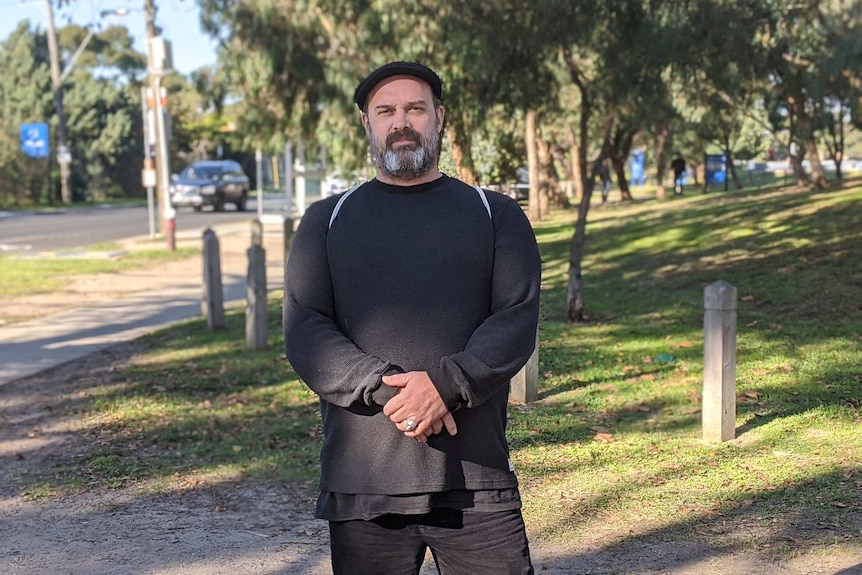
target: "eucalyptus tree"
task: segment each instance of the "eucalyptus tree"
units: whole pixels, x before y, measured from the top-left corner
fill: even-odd
[[[686,54],[678,50],[676,25],[669,17],[667,2],[633,2],[616,8],[607,24],[606,45],[603,49],[606,72],[600,91],[603,102],[601,113],[611,122],[608,137],[607,149],[624,200],[632,200],[625,171],[625,164],[631,152],[635,137],[640,133],[651,129],[661,133],[661,126],[670,120],[670,93],[666,74],[678,58],[684,58]],[[659,149],[657,163],[663,163],[662,153]]]
[[[589,2],[561,5],[560,19],[567,24],[568,34],[561,36],[556,63],[568,83],[576,88],[577,114],[577,164],[582,194],[578,209],[578,217],[570,246],[567,315],[570,321],[582,321],[586,317],[583,289],[583,259],[585,251],[587,222],[596,173],[601,161],[613,154],[619,181],[625,182],[623,162],[629,151],[635,134],[650,124],[649,117],[657,102],[665,102],[666,96],[661,75],[671,62],[667,59],[672,52],[663,48],[668,27],[663,3],[634,0]]]
[[[669,163],[668,156],[670,144],[673,140],[673,127],[675,123],[679,123],[679,114],[673,105],[670,97],[655,102],[646,118],[644,129],[645,135],[645,147],[649,147],[652,151],[652,160],[655,168],[656,188],[656,198],[661,199],[666,199],[666,192],[665,185],[667,170]],[[669,84],[665,81],[663,85],[667,88]]]
[[[146,72],[146,54],[136,51],[133,46],[133,39],[125,26],[115,25],[93,33],[90,39],[84,43],[90,33],[90,29],[71,23],[57,31],[59,45],[67,62],[79,47],[83,48],[74,64],[75,69],[86,69],[97,73],[102,77],[108,77],[136,87],[141,86],[141,79]]]
[[[800,184],[810,181],[800,165],[803,155],[811,164],[811,182],[817,189],[826,186],[825,174],[820,160],[817,143],[818,120],[824,100],[828,96],[829,70],[834,66],[837,46],[834,26],[837,22],[843,31],[854,30],[857,36],[859,8],[841,0],[774,0],[766,3],[768,9],[761,37],[766,51],[766,72],[769,76],[779,104],[779,111],[786,116],[795,140],[799,143],[798,152],[792,159]],[[858,58],[854,67],[848,60],[845,69],[848,79],[858,73]],[[841,53],[839,57],[846,58],[846,53]]]
[[[444,82],[447,113],[447,135],[458,176],[469,182],[478,181],[472,150],[472,140],[486,122],[487,114],[499,105],[512,115],[549,86],[541,79],[536,53],[545,44],[540,28],[550,15],[541,8],[550,3],[519,0],[465,2],[446,0],[430,3],[416,0],[254,0],[245,3],[232,0],[201,0],[205,27],[222,40],[221,62],[233,91],[243,99],[240,120],[268,140],[299,138],[326,143],[340,163],[364,164],[364,136],[351,99],[356,82],[372,69],[390,60],[419,60],[437,70]],[[500,43],[501,34],[508,40]]]
[[[862,12],[860,3],[841,0],[833,0],[820,7],[818,14],[818,22],[823,32],[827,49],[822,53],[820,66],[824,96],[819,124],[824,144],[836,167],[836,178],[842,178],[842,164],[846,134],[846,120],[862,102]],[[862,126],[862,122],[858,122],[858,126]]]
[[[86,41],[89,31],[85,28],[72,24],[57,30],[59,47],[69,64],[71,72],[64,82],[64,106],[67,119],[67,144],[78,160],[73,164],[72,185],[77,198],[98,199],[142,194],[140,169],[143,152],[143,121],[141,115],[141,80],[146,70],[146,55],[135,50],[128,29],[123,26],[112,26],[96,32]],[[77,52],[77,58],[73,61],[71,56]]]
[[[68,129],[68,144],[76,153],[80,161],[76,162],[73,177],[77,193],[91,200],[134,195],[141,190],[139,165],[142,157],[140,107],[138,98],[133,98],[125,86],[118,85],[105,78],[98,78],[82,72],[70,76],[64,97]]]
[[[48,192],[46,161],[26,157],[19,150],[19,126],[23,123],[47,122],[53,114],[53,99],[48,61],[47,42],[44,33],[33,32],[28,21],[19,24],[15,29],[0,45],[0,95],[0,159],[0,204],[34,203],[52,198],[53,194]]]
[[[220,40],[219,63],[231,93],[241,98],[236,107],[238,133],[243,134],[246,147],[280,147],[286,139],[311,139],[321,114],[321,104],[326,101],[329,88],[325,76],[326,39],[317,14],[319,3],[314,1],[266,0],[243,2],[232,0],[201,0],[203,27]]]

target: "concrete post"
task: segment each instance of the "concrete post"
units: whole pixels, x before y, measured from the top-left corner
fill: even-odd
[[[251,238],[251,245],[263,246],[263,236],[264,232],[263,227],[263,223],[260,219],[250,220]]]
[[[538,331],[537,329],[535,349],[526,364],[510,381],[510,399],[520,403],[529,403],[538,399],[538,360],[539,340]]]
[[[736,400],[735,384],[736,358],[737,289],[727,282],[719,281],[705,287],[704,344],[704,378],[702,404],[702,417],[703,439],[712,442],[721,442],[735,438]]]
[[[259,245],[253,245],[247,250],[248,260],[246,322],[246,341],[248,349],[259,350],[267,349],[267,319],[268,313],[267,302],[266,256],[264,248]]]
[[[219,241],[213,229],[207,228],[203,234],[203,281],[202,314],[207,320],[208,327],[212,330],[225,328],[224,297],[221,274]]]

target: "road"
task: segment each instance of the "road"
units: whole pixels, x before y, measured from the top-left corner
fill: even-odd
[[[146,206],[124,207],[101,207],[65,209],[8,214],[0,219],[0,253],[40,252],[83,247],[89,245],[114,241],[134,236],[144,236],[149,234],[149,214]],[[200,230],[215,224],[255,219],[257,207],[255,198],[250,198],[246,212],[236,212],[229,208],[223,212],[179,210],[177,216],[177,234],[186,230]],[[283,196],[264,198],[264,207],[267,213],[280,211],[283,206]]]

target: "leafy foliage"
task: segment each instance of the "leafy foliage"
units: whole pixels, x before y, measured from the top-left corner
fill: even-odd
[[[13,205],[35,203],[50,196],[46,174],[46,161],[28,158],[19,151],[19,127],[21,123],[41,122],[50,117],[53,101],[47,55],[47,44],[44,37],[30,34],[28,22],[23,22],[0,46],[0,69],[4,70],[0,77],[0,117],[4,118],[0,126],[0,203]]]

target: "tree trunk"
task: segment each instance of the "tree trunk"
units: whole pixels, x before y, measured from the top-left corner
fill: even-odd
[[[807,174],[802,165],[802,161],[804,157],[804,150],[801,146],[797,154],[789,154],[789,157],[792,169],[797,179],[797,185],[802,186],[808,186],[810,182]]]
[[[743,186],[738,176],[732,154],[732,150],[730,148],[727,144],[725,148],[725,153],[727,164],[728,169],[733,180],[736,190],[742,190]]]
[[[536,146],[539,169],[539,179],[540,217],[543,218],[550,214],[550,201],[553,194],[552,185],[551,159],[549,145],[545,140],[537,137]]]
[[[583,293],[583,277],[582,270],[585,248],[587,219],[594,185],[593,178],[593,170],[587,170],[587,154],[589,139],[589,124],[592,110],[591,99],[586,79],[571,53],[565,50],[563,56],[573,83],[577,86],[580,93],[580,110],[578,142],[577,146],[579,170],[583,192],[578,210],[578,217],[570,245],[567,296],[567,318],[573,322],[585,321],[585,305]],[[606,147],[599,156],[597,162],[606,156]]]
[[[581,168],[579,157],[579,146],[574,131],[570,125],[568,127],[568,131],[571,143],[571,154],[572,179],[574,187],[575,198],[579,200],[583,197],[583,192]]]
[[[825,173],[821,162],[819,156],[815,139],[814,140],[813,130],[809,128],[806,133],[805,144],[806,151],[811,167],[812,183],[816,189],[824,189],[827,184]]]
[[[800,89],[793,97],[789,98],[789,103],[794,107],[797,123],[797,130],[803,142],[804,152],[808,157],[811,168],[811,181],[815,188],[819,189],[823,189],[826,185],[825,173],[821,164],[814,136],[812,121],[805,106],[806,98]],[[801,158],[799,164],[799,170],[804,173],[801,164]]]
[[[620,188],[621,196],[621,200],[631,200],[632,198],[625,171],[625,166],[623,160],[616,154],[612,152],[611,155],[611,163],[613,167],[617,182]]]
[[[581,322],[585,320],[585,306],[583,294],[583,286],[582,263],[585,250],[586,230],[586,225],[594,184],[592,174],[587,165],[587,156],[589,129],[589,121],[591,113],[591,106],[584,86],[579,86],[581,93],[581,110],[578,155],[579,170],[581,178],[581,187],[583,191],[579,205],[575,230],[570,245],[569,266],[567,296],[567,316],[570,322]]]
[[[537,222],[541,220],[540,202],[539,195],[539,167],[537,151],[536,132],[536,111],[531,109],[527,111],[525,121],[525,141],[527,150],[529,179],[528,213],[529,219],[533,222]]]
[[[846,109],[843,102],[840,102],[837,115],[833,115],[833,119],[829,124],[828,137],[825,138],[827,150],[835,165],[835,173],[837,181],[843,179],[841,167],[845,142],[845,135],[844,118]],[[830,139],[832,144],[830,146]]]
[[[550,176],[555,186],[554,202],[556,207],[566,209],[570,208],[573,189],[573,177],[567,156],[567,149],[560,145],[550,146],[551,161],[550,167]],[[557,165],[562,166],[564,172],[561,177],[560,173],[556,170]]]
[[[626,131],[618,127],[615,131],[613,139],[610,143],[610,156],[620,189],[622,200],[632,200],[632,198],[625,172],[625,161],[629,157],[635,131]]]
[[[693,170],[695,185],[701,192],[706,192],[706,182],[705,163],[701,162],[691,162]]]
[[[476,185],[478,181],[473,164],[470,150],[471,144],[469,136],[464,135],[463,131],[459,130],[454,126],[451,123],[447,133],[451,149],[452,156],[457,176],[461,180],[471,185]]]
[[[802,154],[807,155],[811,166],[811,183],[818,189],[822,189],[827,185],[824,171],[820,161],[814,136],[812,122],[805,105],[806,98],[800,89],[796,94],[787,98],[796,118],[796,125],[797,131],[802,141],[798,162],[793,165],[800,185],[808,185],[809,179],[802,166]]]
[[[662,200],[667,198],[666,191],[664,184],[665,180],[665,149],[669,135],[668,127],[663,127],[654,135],[654,145],[656,161],[656,176],[657,180],[656,191],[656,198]]]
[[[567,297],[567,316],[570,322],[583,322],[585,318],[584,312],[585,308],[583,293],[582,263],[585,247],[585,233],[586,221],[589,209],[589,199],[592,193],[593,186],[591,181],[584,181],[585,192],[579,205],[578,216],[573,237],[570,246],[570,250]]]
[[[620,195],[622,200],[632,200],[632,195],[626,175],[626,159],[631,155],[632,147],[632,140],[634,140],[635,134],[634,130],[626,130],[618,126],[614,132],[614,137],[610,143],[610,149],[611,163],[617,176],[617,182],[620,187]]]

